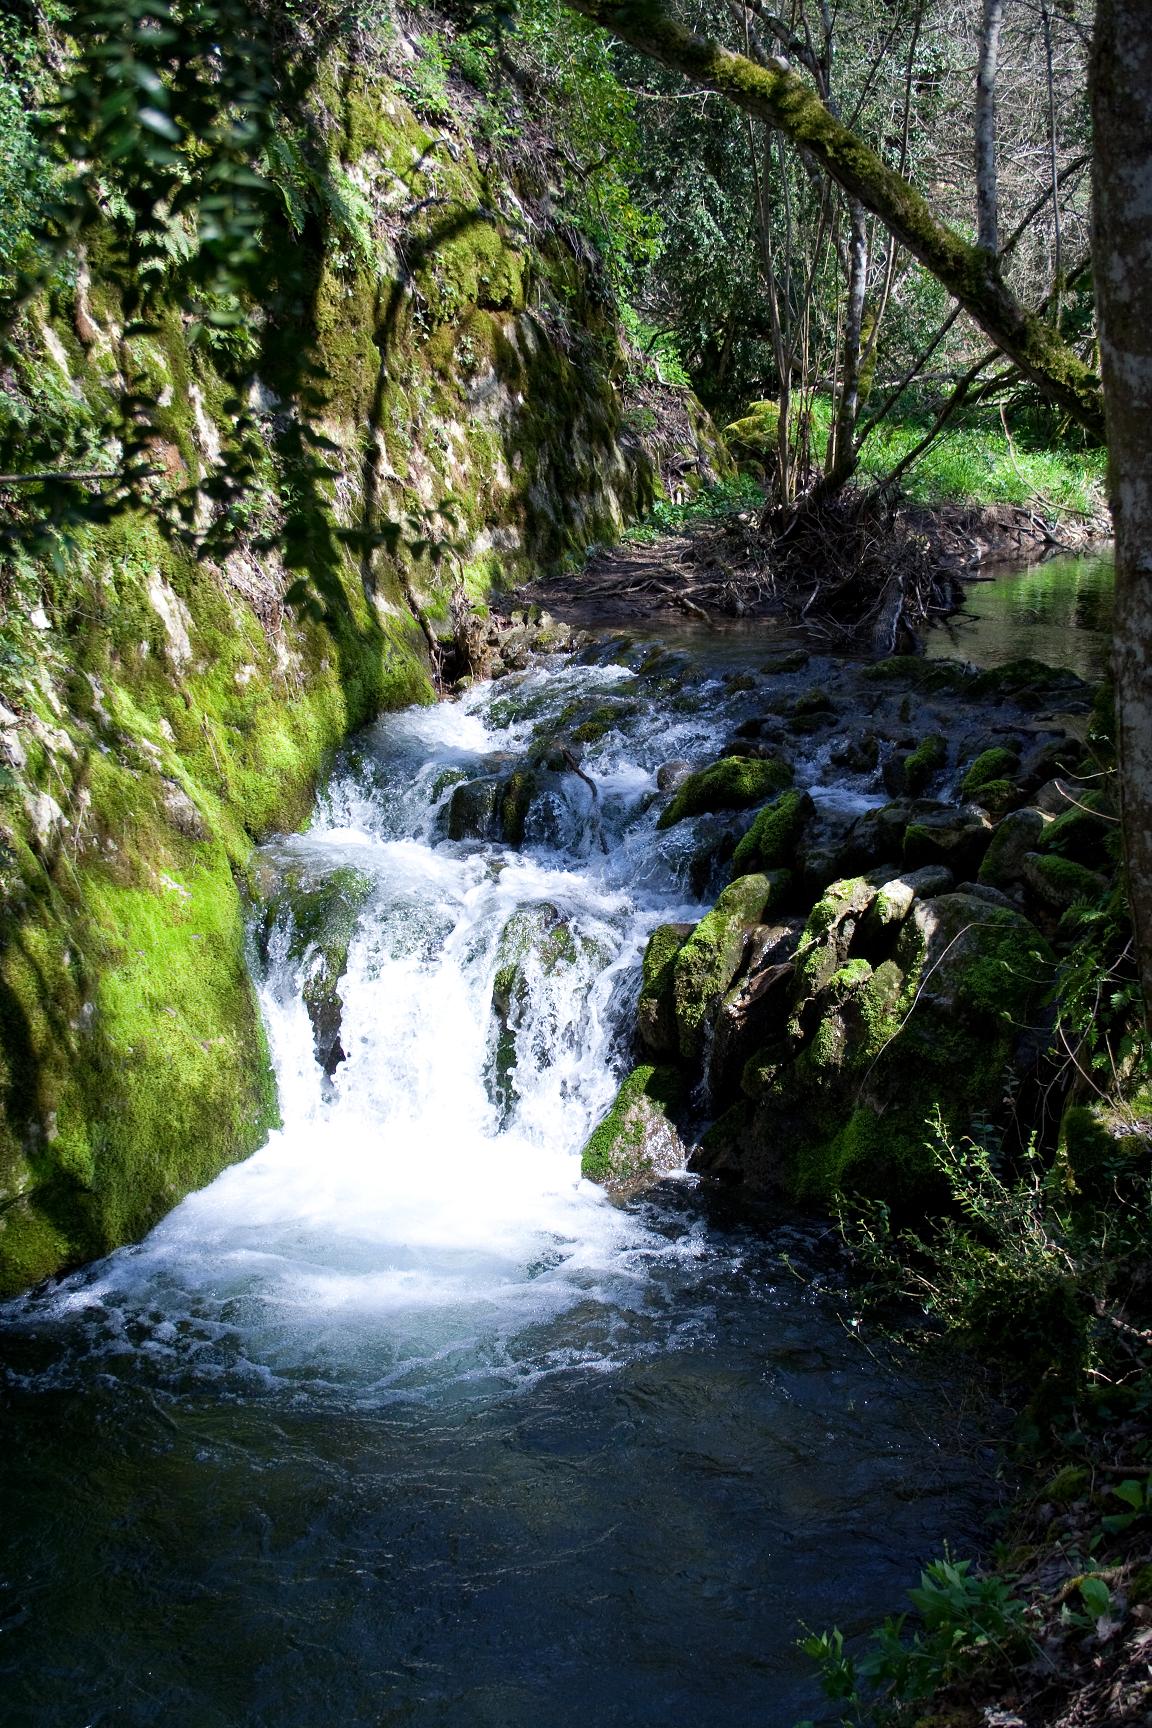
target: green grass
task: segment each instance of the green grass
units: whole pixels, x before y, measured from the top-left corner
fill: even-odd
[[[1105,454],[1102,449],[1086,451],[1039,443],[1025,432],[1013,430],[1010,445],[996,409],[976,409],[943,432],[900,481],[905,496],[927,504],[961,503],[1053,506],[1090,515],[1101,514],[1105,505]],[[909,413],[883,423],[868,439],[861,454],[859,473],[861,480],[882,480],[925,435],[934,417],[925,413]],[[831,403],[821,397],[814,405],[814,442],[818,459],[823,460]]]
[[[909,497],[925,503],[969,502],[981,504],[1049,505],[1094,516],[1104,509],[1104,452],[1027,448],[1014,437],[1011,448],[998,422],[979,426],[961,427],[945,432],[902,478],[902,489]],[[924,436],[929,422],[909,419],[881,426],[865,444],[860,465],[861,475],[880,480]]]

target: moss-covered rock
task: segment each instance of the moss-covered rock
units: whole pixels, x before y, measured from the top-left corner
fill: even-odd
[[[642,1049],[657,1059],[675,1059],[679,1053],[679,1041],[676,1024],[674,990],[675,959],[695,926],[688,924],[669,924],[657,927],[649,937],[642,963],[642,985],[637,1007],[637,1033]]]
[[[1020,772],[1020,758],[1014,750],[998,746],[984,750],[974,758],[965,772],[960,785],[961,798],[984,803],[981,793],[987,786],[1003,781],[1010,781]]]
[[[947,761],[947,741],[939,734],[929,734],[902,760],[902,773],[903,789],[912,796],[918,796],[933,778],[943,769]]]
[[[760,922],[779,892],[779,884],[766,874],[740,878],[724,890],[713,910],[698,923],[673,959],[672,997],[680,1057],[698,1061],[703,1049],[707,1029],[741,966],[752,928]]]
[[[975,1118],[999,1108],[1006,1070],[1054,976],[1054,959],[1043,938],[1022,915],[969,894],[949,893],[919,900],[894,928],[895,946],[886,959],[870,959],[852,948],[867,932],[866,916],[855,930],[853,908],[869,912],[880,890],[858,881],[843,884],[811,915],[800,950],[789,1021],[782,1037],[777,1016],[761,1049],[746,1061],[740,1084],[745,1097],[732,1105],[694,1157],[695,1166],[740,1176],[753,1187],[781,1190],[795,1200],[824,1203],[849,1189],[882,1198],[897,1208],[912,1208],[932,1191],[937,1178],[927,1143],[929,1117],[939,1109],[949,1132],[961,1136]]]
[[[781,794],[757,814],[750,828],[737,845],[733,858],[733,875],[793,867],[795,849],[806,825],[816,813],[810,794],[799,789]]]
[[[304,975],[302,994],[312,1027],[316,1059],[329,1078],[346,1056],[341,1041],[343,1007],[338,986],[347,969],[349,951],[360,911],[374,889],[373,879],[364,872],[351,867],[341,867],[319,882],[302,879],[298,873],[291,872],[268,915],[270,920],[286,916],[289,927],[289,956],[301,965]]]
[[[997,825],[979,869],[978,882],[1002,890],[1011,889],[1023,880],[1025,856],[1039,848],[1049,819],[1038,809],[1028,806],[1007,814]]]
[[[725,427],[722,436],[729,454],[737,464],[762,469],[773,467],[778,457],[779,421],[779,405],[774,401],[765,399],[751,403],[745,414]]]
[[[976,803],[918,811],[905,831],[903,846],[904,864],[911,870],[933,865],[946,866],[959,878],[975,875],[990,845],[993,829],[987,812]]]
[[[624,1197],[648,1186],[669,1171],[684,1168],[685,1148],[672,1118],[684,1102],[685,1087],[682,1075],[673,1068],[644,1065],[633,1070],[623,1083],[610,1110],[590,1136],[581,1154],[582,1175],[617,1197]]]
[[[1093,904],[1106,892],[1108,885],[1106,877],[1066,858],[1055,854],[1027,853],[1022,860],[1022,878],[1041,904],[1061,910],[1078,903]]]
[[[681,783],[657,824],[660,829],[666,829],[685,819],[703,814],[751,808],[790,786],[793,777],[790,765],[777,758],[765,759],[733,756],[725,758],[689,776]]]

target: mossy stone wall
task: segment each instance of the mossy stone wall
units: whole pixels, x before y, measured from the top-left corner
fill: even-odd
[[[196,558],[140,511],[78,529],[51,562],[16,561],[6,573],[0,668],[0,1295],[137,1238],[186,1193],[259,1145],[277,1119],[275,1088],[245,958],[245,885],[254,842],[307,820],[318,777],[341,739],[382,709],[434,698],[426,645],[461,582],[476,603],[540,566],[617,533],[653,496],[656,468],[624,421],[620,338],[595,258],[564,229],[525,225],[520,187],[481,166],[463,120],[426,127],[382,70],[333,62],[321,91],[326,169],[358,198],[359,226],[289,221],[265,243],[285,258],[283,302],[247,308],[254,402],[268,446],[249,495],[250,538],[214,561]],[[26,311],[19,390],[30,400],[47,379],[58,398],[98,421],[125,366],[157,396],[158,491],[211,478],[229,430],[229,387],[211,344],[193,344],[180,306],[168,308],[148,335],[127,336],[116,296],[101,279],[98,238],[81,272]],[[302,344],[313,351],[324,406],[307,410],[332,447],[334,526],[370,530],[407,518],[419,528],[450,502],[456,553],[442,561],[381,549],[342,554],[328,624],[304,620],[283,602],[291,577],[273,550],[293,479],[276,457],[281,430],[306,408],[288,393]]]

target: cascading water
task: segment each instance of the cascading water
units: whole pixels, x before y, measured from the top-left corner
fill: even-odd
[[[667,1725],[690,1713],[718,1728],[752,1719],[779,1728],[820,1708],[794,1642],[800,1623],[858,1625],[892,1603],[917,1563],[962,1524],[971,1463],[952,1462],[923,1418],[926,1384],[861,1347],[827,1304],[813,1231],[737,1218],[682,1178],[622,1208],[580,1178],[579,1150],[626,1069],[628,1028],[645,937],[657,923],[701,915],[689,888],[693,824],[656,833],[655,772],[661,762],[713,750],[740,713],[740,679],[705,678],[693,688],[665,658],[647,670],[567,664],[383,720],[348,753],[306,834],[266,847],[263,995],[285,1123],[261,1152],[182,1204],[144,1243],[9,1307],[4,1507],[25,1507],[8,1525],[0,1611],[0,1670],[11,1728],[64,1724],[475,1725]],[[523,846],[447,837],[456,791],[547,747],[591,702],[601,709],[580,774],[562,753],[529,812]],[[298,906],[335,879],[356,885],[337,1036],[343,1060],[321,1067],[307,1001],[321,956],[303,936]],[[825,801],[860,795],[820,784],[820,761],[807,770]]]

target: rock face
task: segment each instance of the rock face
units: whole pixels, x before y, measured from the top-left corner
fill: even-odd
[[[27,571],[6,605],[35,619],[29,655],[0,669],[0,1296],[140,1236],[183,1196],[259,1146],[277,1118],[274,1082],[245,959],[243,887],[255,842],[307,819],[319,774],[345,736],[383,710],[435,697],[429,644],[449,628],[456,586],[478,599],[618,531],[651,500],[668,437],[650,454],[621,400],[622,343],[601,267],[589,245],[575,249],[537,153],[510,167],[482,166],[470,136],[468,100],[431,115],[388,69],[392,44],[364,37],[324,65],[313,95],[317,156],[363,235],[354,245],[331,211],[302,213],[295,182],[281,224],[267,220],[261,242],[288,324],[273,306],[241,309],[242,364],[226,342],[195,341],[182,306],[161,307],[148,330],[135,332],[94,262],[84,309],[66,284],[24,309],[9,384],[16,400],[41,400],[46,377],[67,439],[86,439],[106,414],[108,381],[118,370],[154,391],[155,496],[174,513],[177,493],[194,483],[211,518],[238,391],[252,403],[259,459],[243,503],[253,525],[231,550],[196,555],[142,511],[78,527],[65,567]],[[311,431],[332,477],[306,526],[332,536],[322,595],[304,613],[285,600],[300,572],[302,436]],[[460,792],[452,818],[462,836],[494,822],[507,845],[519,845],[533,798],[532,778],[512,767],[496,788]],[[443,659],[455,677],[524,664],[540,633],[513,622],[503,632],[462,626]],[[674,453],[685,486],[729,470],[717,437],[676,399],[693,446]],[[318,1051],[326,1068],[339,1061],[338,995],[328,959],[309,987]],[[443,537],[436,501],[452,501],[454,556],[438,563],[411,550]],[[401,520],[411,525],[389,553],[382,549]]]

